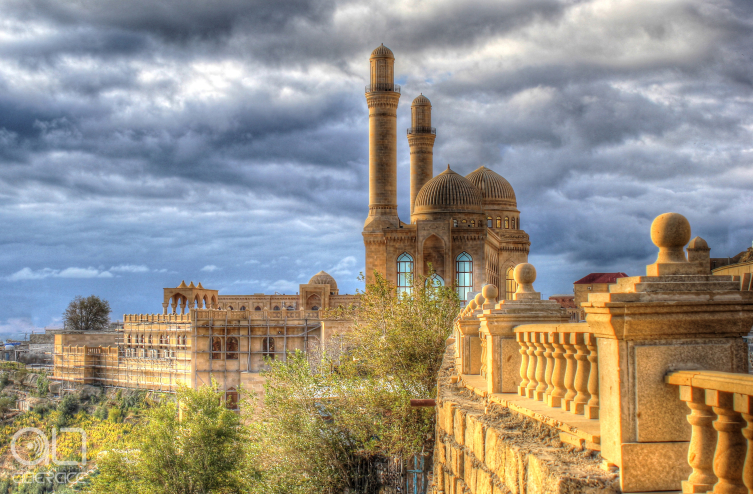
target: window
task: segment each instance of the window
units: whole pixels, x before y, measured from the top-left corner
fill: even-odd
[[[502,226],[501,221],[501,217],[498,216],[496,219],[496,228],[501,228]]]
[[[475,227],[476,226],[475,224],[475,220],[471,220],[470,225],[471,227]]]
[[[256,311],[260,311],[262,310],[260,306],[256,306],[254,310]]]
[[[227,310],[231,311],[234,310],[232,306],[228,306]]]
[[[311,310],[315,311],[319,310],[319,307],[315,305],[313,306],[312,306]]]
[[[504,227],[505,229],[509,229],[510,226],[509,217],[506,216],[504,222]]]
[[[273,310],[278,311],[280,310],[280,307],[279,306],[275,306],[273,309]]]
[[[468,220],[464,219],[463,218],[462,223],[466,224],[464,223],[467,223],[467,221]]]
[[[513,267],[509,267],[506,271],[506,283],[505,300],[513,300],[513,295],[518,287],[513,275],[514,271]]]
[[[397,289],[398,293],[410,293],[412,286],[412,279],[414,268],[414,260],[408,253],[402,253],[397,260]]]
[[[240,309],[241,311],[245,311],[246,309],[246,307],[245,306],[241,306]]]
[[[211,342],[212,349],[211,358],[214,360],[222,360],[222,339],[219,337],[212,337]]]
[[[227,337],[226,347],[227,353],[226,359],[231,359],[238,360],[238,337]]]
[[[511,222],[511,227],[512,229],[516,229],[516,221],[515,217],[512,217]]]
[[[262,347],[263,357],[268,357],[273,360],[275,357],[274,353],[275,349],[275,343],[274,338],[267,337],[262,340]]]
[[[472,292],[473,282],[473,264],[472,257],[467,253],[463,251],[456,259],[456,276],[457,292],[460,300],[466,300],[469,292]]]
[[[492,228],[493,226],[493,220],[491,216],[488,216],[487,219],[487,226],[488,228]]]
[[[148,344],[151,345],[152,345],[152,337],[151,333],[148,337]]]
[[[428,284],[430,283],[436,287],[444,286],[445,285],[444,280],[442,277],[435,273],[433,273],[428,279],[427,277],[426,283]]]
[[[458,227],[458,221],[455,219],[453,219],[453,227]]]
[[[239,398],[238,393],[234,388],[230,388],[226,394],[226,407],[231,410],[238,409],[238,404]]]

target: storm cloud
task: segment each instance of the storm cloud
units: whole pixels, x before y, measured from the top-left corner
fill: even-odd
[[[431,98],[437,137],[434,154],[436,173],[447,163],[464,175],[484,164],[506,177],[516,190],[523,228],[531,235],[531,260],[539,270],[537,288],[546,294],[571,291],[573,281],[593,271],[621,271],[638,275],[656,253],[647,233],[652,218],[661,212],[676,211],[688,216],[695,234],[705,237],[715,257],[734,255],[753,241],[752,197],[753,179],[753,4],[745,0],[604,0],[410,1],[388,2],[295,0],[288,2],[232,0],[221,1],[9,0],[0,3],[0,265],[2,303],[0,328],[54,325],[73,296],[95,293],[111,301],[115,314],[161,311],[161,288],[192,280],[225,293],[291,292],[322,268],[337,277],[341,292],[354,293],[364,264],[361,230],[368,206],[368,115],[363,94],[370,52],[382,42],[396,53],[396,75],[403,88],[397,128],[409,127],[409,102],[421,92]],[[407,140],[398,134],[399,212],[407,220],[409,176]]]

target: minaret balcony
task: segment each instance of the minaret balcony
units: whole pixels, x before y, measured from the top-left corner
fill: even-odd
[[[432,127],[419,126],[417,127],[411,127],[407,129],[407,135],[423,134],[427,134],[436,135],[436,128]]]
[[[401,86],[396,84],[386,83],[376,83],[378,84],[369,85],[365,86],[365,93],[378,92],[376,91],[385,92],[392,92],[401,93]]]

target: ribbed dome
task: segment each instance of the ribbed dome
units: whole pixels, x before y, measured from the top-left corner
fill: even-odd
[[[414,207],[416,213],[439,211],[460,211],[481,212],[482,198],[480,191],[467,179],[451,170],[448,165],[447,170],[427,182],[420,190],[416,198]]]
[[[422,94],[421,95],[413,100],[412,105],[413,106],[431,106],[429,99]]]
[[[483,166],[482,166],[465,177],[481,192],[484,202],[491,202],[502,201],[516,203],[516,198],[513,188],[507,180],[497,173]]]
[[[309,280],[309,284],[329,284],[331,290],[337,290],[337,284],[334,278],[330,275],[323,271],[321,271],[316,274]]]
[[[390,58],[394,59],[394,55],[392,51],[382,44],[374,50],[371,55],[371,58]]]

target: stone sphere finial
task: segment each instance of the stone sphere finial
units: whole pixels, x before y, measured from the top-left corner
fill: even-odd
[[[656,217],[652,223],[650,232],[652,241],[659,249],[657,263],[682,263],[687,262],[683,248],[687,244],[691,237],[691,228],[687,218],[680,214],[671,212],[662,214]]]
[[[476,306],[479,308],[483,307],[485,301],[485,297],[480,293],[478,293],[474,298],[475,303],[476,301]]]
[[[521,285],[528,284],[532,284],[536,279],[536,269],[532,264],[528,263],[521,263],[516,266],[514,270],[514,278],[517,283]]]
[[[485,299],[492,302],[497,299],[499,293],[498,288],[492,284],[488,284],[483,286],[481,292]]]
[[[477,307],[477,305],[475,299],[473,299],[468,303],[468,307],[472,308],[471,309],[471,310],[475,310]]]

